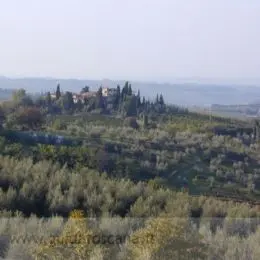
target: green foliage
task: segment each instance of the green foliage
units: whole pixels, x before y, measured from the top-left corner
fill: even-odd
[[[158,94],[154,101],[141,100],[140,93],[133,94],[131,83],[127,82],[122,88],[118,86],[114,98],[104,98],[100,87],[97,97],[93,97],[78,105],[73,103],[72,93],[68,92],[59,96],[58,100],[52,102],[50,94],[32,104],[25,99],[26,93],[18,93],[14,99],[20,101],[2,104],[2,113],[0,119],[5,122],[0,139],[0,205],[3,216],[14,215],[16,211],[22,213],[36,230],[36,222],[42,232],[43,224],[37,217],[45,217],[60,229],[55,228],[55,237],[48,234],[45,240],[51,242],[46,244],[41,241],[23,248],[27,255],[36,247],[38,260],[45,254],[50,258],[60,257],[97,259],[212,259],[259,259],[259,248],[255,241],[259,240],[259,224],[248,221],[260,216],[259,207],[244,203],[237,204],[237,199],[256,203],[260,197],[259,145],[256,141],[257,124],[227,119],[194,113],[173,105],[166,105],[163,96]],[[117,234],[121,229],[126,239],[120,239],[120,245],[106,245],[98,246],[86,242],[86,237],[90,236],[110,233]],[[86,217],[98,217],[97,222],[73,220],[77,212],[62,224],[54,215],[67,217],[74,208],[81,209],[86,213]],[[14,235],[22,224],[9,224],[4,232]],[[76,239],[78,234],[82,243],[68,249],[66,242],[72,237]],[[9,258],[13,258],[13,247],[4,247]],[[7,129],[17,127],[30,129],[30,133]],[[43,124],[46,129],[43,134],[32,130],[39,128]],[[66,249],[59,244],[54,245],[57,241],[66,244]],[[49,113],[48,118],[42,111]],[[213,198],[217,195],[223,199]],[[61,91],[57,86],[57,93]],[[27,231],[31,229],[23,227]]]
[[[84,86],[86,87],[82,88],[81,93],[89,92],[90,91],[90,87],[88,86]]]
[[[6,117],[5,113],[4,112],[4,111],[0,105],[0,130],[2,127],[2,125]]]
[[[146,128],[148,127],[148,117],[145,113],[143,116],[143,127]]]
[[[23,89],[19,89],[15,91],[14,91],[12,95],[12,100],[16,103],[17,103],[21,102],[24,97],[25,99],[26,93],[27,92]]]
[[[128,96],[125,101],[123,106],[122,107],[122,112],[124,116],[129,117],[133,116],[137,116],[137,108],[136,103],[137,105],[137,100],[136,96]]]
[[[60,119],[56,119],[52,124],[52,128],[55,130],[66,130],[66,123]]]
[[[61,96],[60,84],[58,84],[56,90],[56,100],[59,100]]]
[[[42,112],[38,108],[34,107],[19,107],[15,112],[15,113],[8,115],[7,120],[7,124],[10,128],[11,127],[17,126],[21,128],[36,129],[40,127],[43,124],[44,120]]]
[[[23,139],[22,151],[26,151],[25,155],[33,156],[34,160],[48,159],[62,164],[66,163],[71,168],[77,168],[88,167],[102,172],[105,171],[109,176],[118,177],[127,177],[134,181],[151,180],[158,177],[162,180],[165,186],[177,189],[189,188],[191,193],[214,194],[228,194],[238,198],[255,199],[259,198],[259,191],[258,150],[253,139],[249,136],[231,137],[228,132],[223,135],[215,135],[216,128],[222,127],[227,129],[231,127],[239,132],[249,126],[240,122],[230,123],[217,118],[209,122],[208,118],[195,114],[182,115],[176,114],[169,117],[150,117],[150,123],[146,129],[138,127],[140,122],[134,118],[121,119],[114,116],[98,115],[91,115],[87,113],[82,113],[77,116],[69,115],[52,117],[48,124],[48,130],[54,134],[64,135],[71,139],[67,142],[65,138],[60,144],[56,142],[54,137],[42,141],[38,137],[38,142],[54,146],[54,153],[44,153],[36,146],[27,146],[26,142],[33,144],[37,141]],[[231,182],[233,192],[225,183]],[[204,180],[195,179],[200,175]],[[21,138],[13,140],[21,143]],[[232,165],[236,162],[237,166]],[[151,128],[154,123],[154,129]]]
[[[30,96],[25,93],[27,92],[23,89],[17,89],[19,90],[15,90],[12,95],[12,100],[13,104],[11,104],[15,107],[24,106],[32,106],[33,104],[33,102]]]
[[[61,97],[59,101],[60,101],[60,104],[63,110],[73,112],[74,108],[74,105],[73,96],[71,92],[67,92],[64,94],[65,95]]]
[[[112,245],[93,244],[89,238],[109,234],[115,236],[119,234],[116,228],[119,224],[115,217],[122,214],[125,225],[124,235],[130,234],[127,240],[119,239],[121,248],[125,247],[124,259],[167,259],[175,257],[177,259],[203,259],[213,253],[219,259],[229,256],[235,259],[236,253],[229,250],[243,246],[250,245],[250,256],[257,258],[257,246],[251,242],[259,236],[259,231],[252,229],[247,237],[240,238],[241,245],[230,238],[236,236],[237,224],[232,221],[240,217],[244,218],[242,225],[246,222],[248,217],[259,217],[259,209],[245,204],[240,205],[230,202],[223,202],[216,199],[203,197],[193,197],[183,193],[177,193],[142,182],[136,183],[122,179],[111,179],[92,170],[86,169],[72,171],[65,167],[61,167],[56,164],[45,161],[35,163],[30,159],[17,160],[13,158],[0,156],[0,162],[1,208],[13,213],[18,210],[28,216],[32,213],[42,216],[61,215],[67,217],[75,208],[84,210],[87,214],[86,219],[76,212],[62,225],[63,219],[60,220],[56,217],[46,219],[48,223],[32,216],[24,220],[20,218],[18,224],[11,222],[16,220],[9,217],[5,220],[9,223],[5,232],[19,238],[26,240],[29,231],[38,233],[31,237],[31,244],[23,244],[23,254],[31,254],[41,260],[44,255],[50,258],[60,255],[62,259],[69,256],[79,259],[96,254],[105,259],[114,259],[122,253]],[[202,209],[201,220],[201,226],[196,229],[190,223],[189,215],[194,214],[198,209]],[[215,221],[222,213],[224,224],[218,232],[223,232],[214,236]],[[100,217],[106,213],[102,223],[98,222],[93,226],[89,225],[88,217]],[[220,243],[224,240],[229,242],[224,246]],[[6,254],[10,257],[13,251],[9,250]],[[56,153],[50,149],[45,153]],[[18,249],[19,243],[12,246]],[[138,224],[143,218],[144,224]],[[74,241],[73,247],[68,245]],[[246,225],[243,230],[248,230]],[[211,228],[207,227],[211,222]],[[45,240],[41,239],[44,234]],[[53,229],[51,234],[49,229]],[[28,223],[26,227],[24,223]]]
[[[134,129],[138,129],[139,127],[138,123],[137,122],[135,117],[127,117],[124,122],[124,125],[128,127],[130,127]]]
[[[45,241],[34,250],[33,255],[38,259],[45,259],[46,256],[54,258],[57,257],[61,257],[64,259],[81,259],[90,258],[94,256],[95,250],[99,249],[99,253],[104,253],[102,247],[93,243],[94,232],[88,228],[86,219],[82,215],[80,211],[73,211],[67,222],[61,235],[58,237],[51,238],[50,240]]]
[[[48,92],[46,98],[47,107],[48,105],[49,107],[52,103],[51,95],[50,92]]]

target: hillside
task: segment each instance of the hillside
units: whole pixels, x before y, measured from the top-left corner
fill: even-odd
[[[132,93],[131,83],[126,82],[119,90],[110,103],[103,102],[102,89],[97,92],[97,96],[87,99],[81,104],[73,103],[72,94],[68,92],[62,97],[57,86],[57,97],[53,100],[48,95],[32,101],[23,91],[18,91],[8,103],[2,103],[0,111],[0,121],[2,128],[0,132],[0,201],[2,221],[0,247],[2,249],[1,256],[14,259],[47,259],[69,259],[128,259],[132,260],[147,259],[151,260],[164,259],[240,259],[259,259],[260,174],[259,170],[260,134],[260,122],[213,116],[192,112],[174,105],[165,104],[163,95],[159,95],[150,101]]]

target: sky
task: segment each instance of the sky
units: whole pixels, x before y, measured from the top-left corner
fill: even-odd
[[[0,0],[0,75],[12,77],[49,77],[91,79],[117,79],[170,81],[175,78],[260,78],[260,0],[123,0],[8,0]]]

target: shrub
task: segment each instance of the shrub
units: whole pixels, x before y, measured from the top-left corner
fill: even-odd
[[[130,127],[134,129],[139,129],[139,126],[135,117],[127,117],[124,122],[124,124],[126,127]]]
[[[95,254],[103,255],[102,249],[100,245],[95,245],[93,239],[95,235],[93,231],[88,228],[87,221],[84,215],[84,211],[79,210],[72,211],[66,224],[60,236],[52,238],[42,243],[33,254],[38,259],[45,259],[44,256],[52,257],[52,259],[56,259],[56,257],[60,256],[64,259],[90,259]]]

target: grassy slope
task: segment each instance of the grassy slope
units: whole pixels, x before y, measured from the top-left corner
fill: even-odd
[[[157,153],[163,150],[168,158],[172,157],[173,151],[180,150],[184,151],[188,146],[196,149],[195,154],[186,154],[183,159],[175,167],[171,167],[170,171],[159,176],[164,179],[169,186],[174,186],[183,187],[183,182],[179,180],[185,178],[190,182],[188,184],[191,192],[198,193],[212,192],[209,188],[209,182],[208,178],[211,176],[216,177],[216,175],[209,170],[209,164],[205,162],[205,156],[198,148],[204,141],[210,149],[212,140],[205,135],[201,134],[201,140],[191,141],[191,144],[185,144],[185,140],[182,141],[178,140],[179,145],[173,145],[173,138],[171,138],[172,132],[176,136],[177,132],[190,131],[194,134],[199,134],[203,132],[210,133],[210,129],[217,126],[228,127],[251,127],[249,120],[225,119],[221,117],[213,117],[211,121],[204,115],[192,114],[184,117],[177,115],[172,117],[171,121],[157,125],[157,129],[151,130],[140,130],[134,135],[130,135],[135,131],[125,130],[122,126],[122,120],[105,116],[94,116],[88,115],[83,117],[59,117],[67,126],[65,130],[56,132],[63,134],[67,134],[72,131],[74,137],[78,135],[90,145],[97,145],[93,132],[99,133],[98,136],[99,144],[112,143],[127,147],[131,150],[134,144],[141,145],[150,152]],[[238,184],[234,184],[230,187],[223,182],[216,180],[212,191],[227,192],[227,194],[235,194],[240,197],[242,196],[251,197],[253,195],[244,195],[248,192]],[[157,145],[153,145],[153,140],[157,134],[165,134],[165,141],[158,140]],[[206,177],[208,180],[194,182],[194,177],[199,174]],[[236,154],[240,153],[238,148],[233,149],[231,142],[231,138],[228,150]],[[232,165],[223,163],[222,168],[232,170]],[[232,192],[236,188],[243,194],[241,195]],[[199,173],[194,169],[194,165],[202,169]],[[251,165],[252,170],[258,167],[257,163]],[[256,153],[251,153],[252,158],[256,157]],[[129,131],[129,134],[121,134],[125,131]],[[255,198],[258,198],[258,192],[255,192]],[[225,144],[221,144],[222,148],[225,147]],[[221,150],[216,148],[216,153]],[[242,148],[248,148],[244,144]],[[133,156],[129,152],[129,157]],[[207,126],[209,130],[205,130]],[[170,136],[167,132],[171,132]]]

